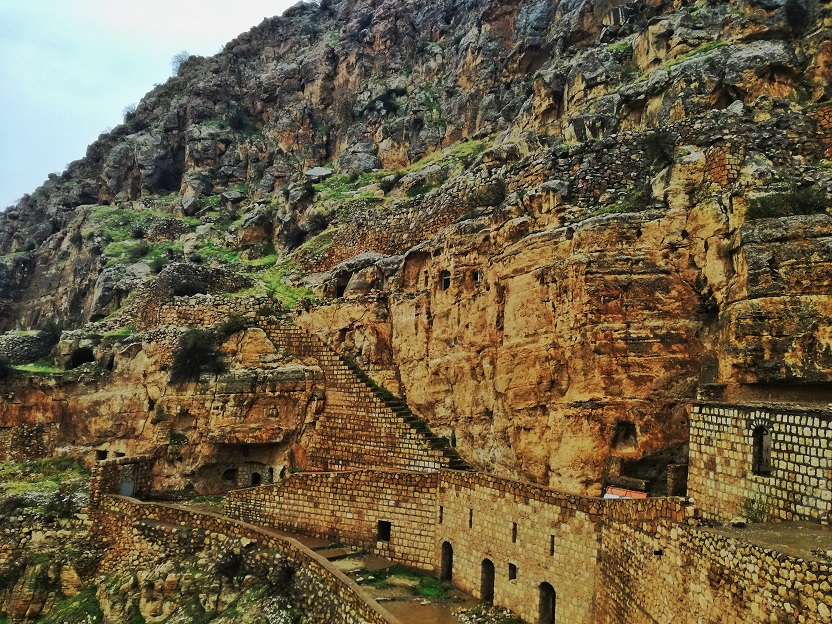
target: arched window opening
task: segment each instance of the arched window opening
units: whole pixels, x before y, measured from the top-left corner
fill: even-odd
[[[753,432],[753,447],[752,470],[753,474],[761,476],[770,476],[772,471],[771,455],[772,445],[772,438],[771,433],[767,427],[761,425],[755,428]]]
[[[252,486],[256,486],[260,485],[262,481],[262,477],[260,473],[258,472],[253,472],[251,475],[251,484]]]
[[[439,280],[439,284],[442,291],[447,291],[451,284],[451,275],[450,271],[444,270],[440,273]]]
[[[223,480],[228,481],[235,481],[237,477],[237,468],[229,468],[224,471],[222,476]]]

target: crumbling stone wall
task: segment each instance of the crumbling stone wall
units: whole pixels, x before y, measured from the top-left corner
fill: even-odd
[[[434,570],[433,532],[436,520],[436,503],[437,473],[409,473],[369,470],[360,472],[292,475],[283,482],[272,486],[233,491],[229,494],[226,510],[229,516],[263,526],[292,531],[366,547],[368,551],[417,568]],[[390,539],[379,539],[379,522],[390,522]]]
[[[187,554],[197,548],[234,544],[242,551],[251,543],[283,554],[294,569],[294,597],[300,610],[312,621],[340,624],[399,624],[398,619],[388,613],[341,572],[330,566],[327,561],[295,540],[246,523],[209,513],[152,503],[145,503],[119,496],[100,494],[92,511],[90,530],[108,543],[108,551],[102,566],[102,571],[134,570],[143,563],[157,559],[161,553],[153,545],[168,547],[172,554]],[[151,530],[155,533],[152,540],[144,539]],[[91,502],[95,486],[91,482]]]
[[[597,593],[597,622],[605,624],[651,624],[667,622],[694,624],[705,621],[736,622],[797,622],[816,623],[832,621],[832,593],[829,589],[831,563],[788,556],[708,529],[676,524],[663,519],[652,522],[607,522],[604,527],[599,558],[598,584],[604,588]]]
[[[0,356],[6,359],[12,364],[21,364],[30,363],[45,357],[49,354],[53,344],[51,337],[44,333],[39,332],[34,334],[20,334],[12,333],[0,335]]]
[[[23,423],[16,426],[8,427],[0,427],[0,461],[16,462],[18,461],[39,459],[53,455],[57,443],[58,427],[57,423],[47,423],[29,424]]]
[[[175,297],[172,301],[161,304],[158,311],[157,321],[152,325],[171,326],[211,327],[219,325],[232,315],[238,316],[253,322],[257,317],[257,312],[261,310],[269,310],[274,308],[276,302],[267,296],[235,297],[228,297],[206,294],[199,294],[186,297]],[[141,322],[139,329],[146,329]]]
[[[832,518],[832,413],[820,410],[741,406],[717,404],[693,405],[691,417],[690,459],[688,492],[707,518],[725,521],[748,510],[775,520],[790,520],[807,519],[828,524]],[[771,431],[771,473],[766,475],[752,474],[753,432],[760,425]]]

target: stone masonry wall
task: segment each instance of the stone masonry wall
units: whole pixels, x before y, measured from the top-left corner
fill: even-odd
[[[399,620],[382,608],[341,572],[331,567],[326,560],[294,540],[246,523],[209,513],[166,505],[141,502],[120,496],[102,495],[91,515],[91,531],[107,541],[109,549],[101,568],[105,572],[138,568],[144,563],[151,564],[165,553],[157,551],[159,545],[170,548],[172,554],[186,554],[200,548],[213,548],[235,544],[242,552],[250,544],[280,552],[294,569],[293,594],[298,607],[310,621],[338,624],[399,624]],[[143,537],[151,532],[156,534],[152,541]],[[171,538],[165,542],[163,534],[169,534]]]
[[[0,335],[0,357],[6,358],[11,364],[23,364],[33,362],[49,355],[53,345],[52,338],[45,333],[27,334],[8,333]]]
[[[828,411],[702,404],[693,406],[691,417],[690,457],[688,492],[707,518],[726,521],[752,507],[772,519],[783,520],[809,519],[828,524],[832,518],[832,414]],[[771,459],[772,469],[769,476],[752,474],[753,430],[760,425],[767,427],[772,437]]]
[[[0,461],[14,462],[29,459],[33,460],[51,456],[55,450],[58,431],[58,425],[54,423],[28,424],[23,423],[17,426],[0,428]]]
[[[818,130],[821,137],[821,141],[826,150],[825,155],[828,158],[832,158],[832,104],[827,104],[816,107],[809,115],[814,118],[817,124]]]
[[[832,621],[832,592],[828,589],[832,564],[792,557],[705,529],[676,524],[663,520],[653,523],[609,522],[604,526],[597,583],[604,588],[598,592],[598,622],[606,624],[657,624],[671,622],[678,624],[698,624],[702,622],[744,623],[749,622],[801,622],[812,624]]]
[[[352,545],[365,547],[368,551],[420,569],[434,570],[433,534],[436,521],[436,503],[437,473],[405,473],[371,470],[345,473],[292,475],[280,484],[230,492],[225,510],[231,518],[244,519],[257,525],[307,534],[326,539],[341,540]],[[390,540],[378,540],[378,521],[390,522]]]
[[[538,622],[540,584],[549,583],[556,590],[556,621],[560,624],[596,622],[595,595],[605,590],[596,583],[603,525],[612,520],[647,522],[660,518],[682,519],[685,514],[683,500],[673,498],[658,498],[639,501],[598,499],[571,495],[547,488],[477,473],[458,473],[442,471],[438,494],[441,520],[436,528],[436,562],[442,560],[442,543],[447,542],[453,549],[453,583],[477,597],[482,597],[481,578],[484,560],[488,559],[495,565],[494,602],[511,609],[528,622]]]
[[[153,460],[150,456],[142,455],[143,456],[124,457],[98,461],[92,465],[90,477],[88,509],[97,510],[104,502],[105,496],[119,493],[124,470],[128,467],[135,467],[135,495],[140,495],[150,490],[152,482],[152,474]]]
[[[161,304],[159,310],[157,320],[151,325],[172,326],[180,327],[184,326],[203,327],[217,326],[233,315],[239,316],[248,320],[255,320],[258,310],[275,307],[275,302],[267,296],[235,297],[228,297],[206,294],[200,294],[186,297],[175,297],[172,301]],[[140,330],[146,327],[136,325]]]
[[[570,495],[547,488],[476,473],[445,471],[435,474],[400,473],[371,470],[340,474],[308,474],[292,476],[281,484],[231,492],[225,505],[228,515],[258,524],[364,546],[395,561],[442,573],[443,545],[446,541],[453,550],[452,577],[454,584],[480,598],[482,563],[487,557],[495,566],[494,603],[511,608],[528,621],[536,621],[540,583],[548,582],[557,590],[557,621],[561,624],[594,622],[597,569],[603,523],[610,521],[653,523],[664,518],[680,521],[686,516],[683,499],[670,498],[635,501],[617,500],[611,501]],[[390,544],[376,541],[379,519],[392,522]],[[509,563],[515,566],[516,578],[509,579]]]

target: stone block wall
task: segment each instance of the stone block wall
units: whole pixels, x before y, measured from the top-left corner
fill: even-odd
[[[311,621],[335,624],[400,624],[399,620],[384,610],[356,584],[318,555],[296,541],[246,523],[209,513],[160,504],[146,503],[119,496],[103,495],[97,499],[96,509],[91,513],[91,532],[108,541],[108,553],[102,565],[102,572],[113,572],[124,569],[135,569],[145,563],[152,564],[167,552],[186,555],[199,549],[233,545],[246,552],[245,545],[253,543],[264,549],[271,549],[283,555],[294,569],[293,598],[300,611]]]
[[[790,520],[807,519],[828,524],[832,518],[832,414],[828,411],[763,407],[700,404],[692,408],[688,492],[706,518],[726,521],[750,508],[772,520]],[[771,433],[771,472],[767,475],[753,474],[753,432],[757,426],[765,426]]]
[[[123,474],[126,469],[135,470],[135,495],[140,496],[144,493],[150,491],[152,484],[153,457],[143,455],[139,456],[115,458],[96,462],[92,465],[90,477],[88,506],[89,510],[96,510],[103,505],[107,495],[119,494]]]
[[[832,593],[829,589],[831,563],[792,557],[707,529],[677,524],[662,520],[654,523],[609,522],[604,525],[598,577],[597,622],[605,624],[654,624],[658,623],[697,624],[704,622],[744,623],[749,622],[803,622],[812,624],[832,621]]]
[[[257,524],[362,546],[401,563],[443,574],[448,549],[453,550],[450,574],[454,584],[480,598],[482,594],[481,576],[484,558],[494,563],[494,603],[511,608],[529,622],[537,621],[541,583],[549,583],[556,591],[557,620],[560,624],[594,622],[597,570],[604,522],[652,524],[665,519],[681,521],[686,513],[683,499],[661,498],[636,501],[596,499],[565,494],[551,489],[477,473],[445,471],[429,474],[370,470],[347,473],[294,475],[280,484],[231,492],[226,502],[227,515]],[[378,540],[378,520],[391,522],[389,544]],[[509,578],[509,565],[514,566],[515,578]]]
[[[271,527],[333,540],[340,540],[413,567],[432,571],[434,567],[433,536],[436,514],[437,473],[409,473],[369,470],[360,472],[294,475],[275,485],[230,492],[225,510],[230,517],[246,520],[260,526]],[[390,522],[389,540],[379,538],[379,522]]]
[[[447,542],[453,549],[453,584],[482,599],[483,560],[487,559],[494,564],[493,603],[510,608],[526,621],[537,622],[540,585],[547,582],[556,590],[556,617],[559,624],[594,622],[595,572],[600,546],[603,500],[583,498],[481,474],[457,474],[443,472],[438,494],[442,520],[436,527],[436,561],[441,561],[443,544]],[[511,572],[517,576],[510,578],[510,565],[516,566]]]
[[[24,423],[13,427],[0,427],[0,461],[15,462],[25,460],[34,460],[52,456],[57,443],[58,429],[58,424],[54,423],[28,424]]]

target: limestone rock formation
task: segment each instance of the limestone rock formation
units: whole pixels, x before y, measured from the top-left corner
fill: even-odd
[[[68,330],[48,362],[71,372],[46,376],[20,370],[3,383],[2,426],[54,427],[50,446],[142,453],[164,447],[169,486],[206,483],[239,463],[251,472],[309,461],[342,396],[326,376],[340,370],[328,355],[300,356],[270,334],[264,319],[290,320],[407,403],[402,426],[430,427],[432,450],[452,448],[477,467],[579,493],[599,494],[608,459],[622,459],[641,477],[671,461],[684,463],[690,401],[696,397],[795,397],[816,402],[831,375],[828,283],[832,130],[829,2],[735,0],[701,3],[445,0],[427,5],[409,0],[328,0],[299,4],[238,37],[212,58],[188,58],[173,77],[147,94],[122,125],[93,142],[86,154],[0,216],[0,330],[31,330],[51,319]],[[228,370],[178,388],[167,382],[182,327],[220,327],[233,317],[246,321],[216,347]]]

